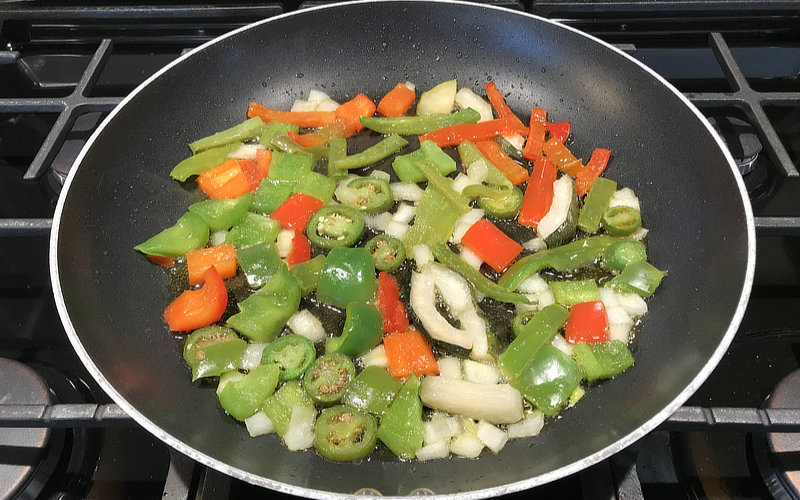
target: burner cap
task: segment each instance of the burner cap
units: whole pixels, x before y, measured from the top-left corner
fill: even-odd
[[[770,467],[763,471],[766,484],[775,499],[800,499],[800,467],[796,459],[791,459],[800,452],[800,434],[794,433],[771,433],[766,435],[766,442],[770,457]],[[796,370],[780,381],[767,401],[765,406],[771,409],[775,408],[800,409],[800,370]]]
[[[0,431],[0,446],[4,451],[0,456],[0,498],[23,498],[35,496],[35,492],[26,491],[42,461],[43,453],[47,446],[51,432],[49,428],[7,428]],[[23,404],[38,405],[51,403],[51,396],[47,385],[35,371],[26,365],[13,360],[0,358],[0,399],[3,404]]]
[[[762,149],[762,145],[752,126],[747,122],[734,116],[730,116],[726,114],[722,114],[707,117],[709,121],[719,134],[721,135],[737,165],[741,174],[745,175],[751,172],[758,156]]]

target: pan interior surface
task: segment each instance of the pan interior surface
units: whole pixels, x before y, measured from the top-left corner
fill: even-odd
[[[664,418],[663,409],[687,399],[699,375],[730,340],[732,318],[739,316],[752,268],[748,211],[727,158],[706,126],[677,94],[621,54],[565,28],[523,14],[461,3],[386,2],[349,4],[298,12],[253,26],[210,45],[175,64],[133,95],[95,137],[65,189],[54,235],[54,275],[67,330],[107,388],[150,429],[181,450],[234,475],[268,487],[313,496],[375,488],[384,495],[405,495],[420,487],[441,494],[472,492],[474,496],[490,496],[539,484],[573,472],[630,443],[645,423]],[[160,317],[168,300],[167,276],[131,248],[176,220],[194,200],[192,191],[169,179],[169,170],[189,154],[188,142],[243,121],[249,101],[259,101],[277,109],[288,109],[292,101],[320,88],[341,103],[361,92],[377,99],[398,82],[410,80],[423,90],[452,77],[480,94],[487,79],[495,81],[514,110],[526,117],[531,106],[546,108],[554,119],[572,121],[575,155],[587,159],[596,146],[614,152],[607,176],[636,191],[642,202],[643,222],[649,230],[649,261],[670,273],[653,299],[635,351],[636,365],[614,380],[591,388],[578,406],[566,411],[536,438],[512,440],[500,454],[484,453],[479,460],[456,459],[409,463],[382,456],[358,463],[331,463],[310,452],[289,452],[274,435],[255,439],[219,408],[213,387],[192,383],[178,344],[167,332]]]

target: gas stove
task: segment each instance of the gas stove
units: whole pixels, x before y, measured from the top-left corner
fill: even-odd
[[[75,158],[95,127],[127,94],[159,68],[190,49],[232,29],[270,16],[327,2],[218,5],[177,1],[167,6],[81,0],[66,7],[53,1],[0,1],[0,276],[0,393],[7,395],[0,407],[0,498],[275,498],[281,496],[232,479],[178,454],[136,425],[95,384],[71,348],[56,312],[47,267],[48,236],[58,192]],[[616,499],[740,498],[800,498],[800,307],[800,173],[800,0],[630,0],[534,0],[530,2],[496,0],[483,2],[540,15],[574,26],[609,42],[656,70],[689,98],[721,132],[742,173],[756,217],[757,259],[755,285],[742,325],[721,364],[695,395],[659,428],[623,452],[580,473],[515,496]]]

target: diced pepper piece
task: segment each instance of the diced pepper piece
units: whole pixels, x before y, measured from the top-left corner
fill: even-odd
[[[238,304],[240,312],[228,318],[228,324],[239,332],[255,342],[269,342],[278,336],[288,320],[298,309],[301,296],[301,291],[295,279],[284,268],[271,277],[265,286]]]
[[[171,258],[154,255],[146,255],[145,257],[153,263],[162,267],[168,268],[172,268],[175,264],[175,260]]]
[[[231,158],[220,165],[199,174],[196,181],[201,190],[207,194],[210,198],[236,198],[251,191],[250,184],[240,164],[238,159]]]
[[[303,231],[311,218],[324,204],[322,201],[308,195],[301,193],[294,193],[274,211],[271,213],[270,218],[277,221],[286,229],[294,229]]]
[[[313,402],[299,381],[294,380],[286,383],[264,401],[263,406],[263,410],[273,423],[276,433],[281,436],[285,434],[289,426],[293,408],[299,406],[314,409],[314,404]]]
[[[255,194],[250,207],[253,211],[269,214],[273,212],[295,192],[296,180],[281,180],[265,178],[261,182]]]
[[[513,112],[507,104],[501,92],[497,88],[495,82],[489,81],[491,82],[486,82],[484,86],[487,93],[487,97],[494,108],[498,117],[507,119],[519,130],[522,135],[527,135],[528,133],[527,129],[521,121]]]
[[[440,173],[444,176],[448,175],[457,169],[455,161],[445,152],[441,148],[431,141],[425,141],[420,144],[419,149],[411,153],[395,157],[392,163],[392,167],[400,180],[407,183],[416,183],[426,181],[426,178],[417,165],[418,162],[428,159],[434,164]]]
[[[190,285],[196,285],[204,283],[205,272],[212,267],[216,268],[219,275],[223,280],[235,276],[238,268],[235,246],[231,244],[223,244],[216,246],[192,251],[187,253],[186,258],[189,281]]]
[[[453,232],[459,213],[438,190],[429,185],[425,190],[417,208],[413,224],[408,231],[404,240],[404,249],[408,258],[414,258],[413,247],[420,244],[426,244],[430,245],[437,241],[443,242],[448,240]]]
[[[439,368],[430,346],[420,332],[413,330],[402,332],[394,332],[385,336],[383,342],[387,357],[389,370],[393,377],[404,378],[412,374],[421,375],[439,375]]]
[[[644,260],[628,264],[619,275],[612,279],[609,284],[619,291],[636,293],[644,298],[649,298],[655,291],[663,278],[667,273],[656,268]]]
[[[274,244],[270,243],[261,244],[240,248],[236,252],[239,264],[244,274],[249,285],[257,288],[266,284],[271,278],[285,267]]]
[[[597,232],[600,226],[601,219],[608,207],[611,199],[617,188],[617,182],[604,178],[596,178],[585,199],[578,220],[578,228],[589,234]]]
[[[234,199],[220,198],[222,199],[211,199],[192,204],[188,207],[188,211],[196,214],[200,216],[208,226],[211,231],[217,231],[226,230],[230,228],[242,218],[252,203],[253,197],[252,193],[246,193]]]
[[[526,188],[521,207],[519,211],[518,222],[523,225],[534,227],[538,227],[539,223],[548,212],[550,208],[554,194],[554,182],[556,181],[557,171],[555,164],[547,158],[539,158],[536,162]]]
[[[346,307],[346,319],[341,336],[328,339],[326,346],[326,352],[337,352],[355,358],[370,350],[380,344],[382,336],[382,316],[376,307],[370,304],[351,302]]]
[[[439,114],[385,118],[376,117],[366,118],[361,118],[361,122],[366,128],[382,134],[419,135],[427,133],[446,127],[454,125],[477,123],[480,118],[480,113],[471,108],[467,108],[451,114]]]
[[[273,140],[276,136],[288,134],[290,132],[296,132],[299,130],[299,126],[280,122],[271,122],[266,127],[264,131],[259,138],[259,144],[267,148],[273,148]]]
[[[311,249],[309,239],[300,231],[294,229],[294,235],[292,241],[291,249],[287,257],[287,265],[291,268],[298,264],[308,261],[310,258]]]
[[[306,194],[318,199],[324,203],[330,202],[333,198],[336,187],[336,180],[316,172],[310,172],[297,180],[294,186],[294,192]]]
[[[344,179],[348,175],[347,171],[335,167],[336,163],[347,156],[347,141],[343,138],[332,138],[329,142],[328,167],[328,176],[333,179]]]
[[[317,290],[317,300],[322,303],[342,308],[353,302],[367,303],[374,299],[377,287],[374,264],[371,256],[365,248],[334,248],[329,253],[322,269]]]
[[[274,242],[280,230],[279,223],[265,216],[248,212],[234,225],[226,235],[225,242],[232,244],[237,248],[242,248],[255,245]]]
[[[597,285],[593,279],[588,279],[584,280],[556,281],[550,282],[550,287],[557,303],[569,307],[579,303],[586,302],[599,301],[600,297]]]
[[[462,244],[477,254],[485,262],[496,271],[502,273],[522,251],[522,246],[514,240],[509,237],[492,223],[485,219],[481,219],[470,227],[461,239]]]
[[[258,118],[250,118],[240,124],[190,143],[189,146],[193,153],[229,144],[235,142],[242,142],[256,137],[262,133],[265,127],[264,122]]]
[[[259,117],[266,123],[273,122],[277,122],[309,128],[315,128],[324,126],[332,121],[335,117],[335,113],[328,111],[309,111],[303,112],[279,111],[273,110],[257,102],[251,102],[248,109],[247,117]]]
[[[596,148],[593,152],[589,161],[577,175],[575,183],[578,196],[582,196],[591,190],[592,185],[595,181],[605,169],[610,158],[611,153],[608,149]]]
[[[209,326],[197,330],[190,334],[184,345],[183,357],[192,370],[193,380],[204,377],[213,376],[218,376],[225,372],[237,369],[243,353],[247,346],[246,342],[237,336],[233,330],[220,326]]]
[[[549,135],[557,140],[563,144],[566,141],[570,134],[571,128],[570,122],[566,121],[551,123],[553,122],[546,122],[545,126]]]
[[[360,121],[360,117],[370,117],[374,115],[376,110],[375,104],[365,94],[358,94],[356,97],[340,105],[335,111],[336,116],[345,120],[354,132],[360,132],[364,127]]]
[[[520,326],[518,336],[511,342],[506,350],[499,358],[499,362],[504,371],[508,373],[512,378],[519,377],[544,346],[549,345],[554,337],[567,320],[569,313],[563,306],[552,304],[536,312],[527,323]]]
[[[476,141],[488,139],[501,135],[517,133],[527,134],[527,127],[522,127],[521,129],[506,118],[497,119],[473,124],[459,124],[446,127],[419,136],[420,143],[426,140],[431,140],[441,147],[455,146],[465,141]]]
[[[301,289],[303,297],[316,290],[319,282],[319,278],[326,259],[326,255],[318,255],[312,259],[294,266],[290,269],[290,273],[295,277]]]
[[[543,153],[564,173],[573,176],[578,175],[580,171],[584,168],[580,160],[575,157],[564,144],[552,136],[545,143],[543,147]]]
[[[267,398],[273,394],[277,386],[280,370],[276,364],[256,366],[240,379],[228,382],[219,394],[220,405],[234,418],[241,421],[255,414]]]
[[[622,372],[634,364],[634,359],[624,342],[617,340],[612,340],[608,342],[590,344],[584,343],[579,343],[573,346],[573,355],[583,369],[587,381],[592,382],[597,380],[610,378]]]
[[[325,156],[328,152],[328,148],[322,145],[315,145],[317,144],[308,145],[307,142],[302,140],[304,136],[301,136],[293,130],[289,130],[287,134],[276,134],[271,141],[273,148],[286,153],[304,156],[308,156],[315,159]],[[296,141],[300,138],[303,145]]]
[[[207,244],[209,237],[209,229],[201,216],[188,212],[179,218],[173,226],[167,228],[140,244],[133,248],[147,255],[175,258],[195,249],[203,248]]]
[[[171,331],[186,331],[198,329],[212,324],[221,318],[227,306],[228,295],[224,282],[215,268],[211,267],[205,273],[203,278],[204,284],[200,289],[185,291],[166,307],[163,316]]]
[[[239,159],[239,164],[246,177],[251,192],[255,192],[257,189],[263,177],[256,161],[252,159]]]
[[[400,381],[393,377],[383,368],[376,366],[368,366],[352,380],[345,390],[341,402],[361,410],[367,411],[381,417],[393,400],[401,385]]]
[[[351,155],[338,160],[334,166],[335,169],[340,169],[347,170],[365,167],[371,165],[380,161],[406,146],[409,143],[403,138],[398,135],[392,134],[383,139],[376,144],[357,154]]]
[[[241,142],[236,142],[227,145],[209,149],[196,154],[183,160],[174,167],[170,173],[172,178],[182,182],[186,181],[191,176],[196,175],[219,165],[228,159],[228,155],[243,146]]]
[[[578,388],[583,377],[583,371],[576,361],[552,345],[545,345],[523,371],[521,375],[511,380],[510,385],[515,388],[529,401],[548,416],[554,416],[568,400],[576,388]]]
[[[545,126],[546,118],[546,111],[542,109],[533,107],[531,110],[529,133],[521,156],[531,162],[536,162],[541,156],[544,143],[546,130]]]
[[[388,333],[408,330],[409,322],[403,302],[400,299],[399,288],[395,279],[389,274],[385,272],[380,272],[378,279],[378,287],[376,304],[383,317],[383,329],[384,333]]]
[[[311,172],[313,167],[313,160],[310,156],[287,153],[279,152],[274,152],[268,173],[268,177],[272,179],[293,180],[297,180]]]
[[[565,336],[567,341],[573,344],[581,342],[604,342],[609,340],[608,321],[604,304],[599,300],[577,303],[572,306],[565,330]]]
[[[269,168],[272,160],[273,152],[268,149],[260,149],[256,151],[256,162],[259,173],[262,179],[268,177]]]
[[[392,450],[396,455],[406,458],[413,458],[418,450],[422,447],[423,441],[422,418],[422,405],[418,395],[419,391],[420,381],[415,375],[411,375],[398,392],[392,403],[383,415],[378,430],[378,438]]]
[[[470,212],[469,199],[453,189],[453,180],[442,175],[430,159],[425,159],[417,162],[417,166],[428,181],[428,186],[433,188],[440,192],[453,208],[463,215]]]
[[[386,117],[398,117],[404,115],[414,103],[416,96],[415,92],[408,87],[403,83],[399,83],[383,97],[378,104],[377,108],[377,112]]]
[[[355,127],[345,118],[337,116],[332,122],[321,128],[311,133],[301,135],[297,134],[293,134],[293,139],[300,145],[304,147],[312,147],[321,146],[329,143],[335,139],[343,139],[351,136],[356,133]]]
[[[639,241],[627,239],[623,239],[609,246],[603,254],[601,263],[603,268],[610,271],[620,273],[630,264],[634,262],[646,261],[647,257],[645,245]]]

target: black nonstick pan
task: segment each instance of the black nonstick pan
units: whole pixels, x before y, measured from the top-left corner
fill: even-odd
[[[115,401],[141,425],[179,451],[225,473],[276,490],[320,498],[372,488],[385,495],[406,495],[421,487],[440,495],[462,493],[464,498],[488,497],[530,488],[576,472],[620,450],[656,427],[695,391],[719,361],[739,325],[752,284],[755,250],[752,214],[742,184],[720,140],[689,102],[651,71],[606,44],[568,28],[528,15],[469,3],[400,1],[350,3],[301,11],[261,22],[216,40],[181,58],[139,87],[111,115],[84,148],[62,192],[53,226],[50,259],[55,296],[67,333],[91,373]],[[615,379],[590,390],[580,403],[546,426],[537,438],[513,440],[497,456],[486,452],[477,460],[457,459],[413,463],[379,458],[357,463],[332,463],[311,452],[289,452],[274,435],[255,439],[220,409],[212,388],[193,383],[178,346],[160,318],[168,299],[167,276],[131,248],[174,221],[194,199],[192,192],[169,178],[170,169],[189,154],[187,143],[242,121],[251,99],[282,110],[312,89],[322,89],[341,103],[360,92],[378,98],[400,81],[411,80],[424,90],[451,77],[481,93],[484,82],[491,79],[505,92],[509,105],[525,118],[532,104],[547,109],[554,119],[572,121],[576,156],[588,158],[595,146],[609,148],[614,155],[606,175],[635,190],[642,201],[645,224],[650,230],[649,260],[670,273],[650,305],[635,353],[636,365]]]

